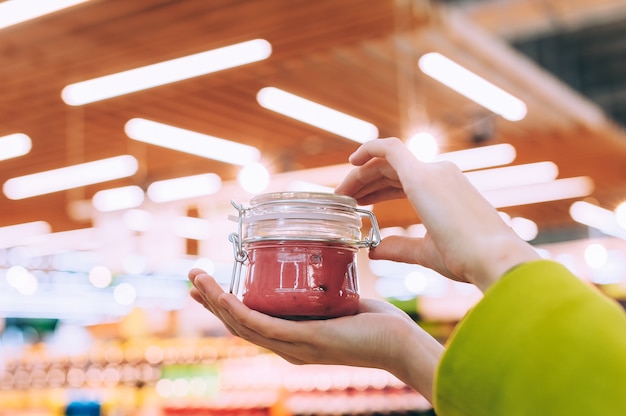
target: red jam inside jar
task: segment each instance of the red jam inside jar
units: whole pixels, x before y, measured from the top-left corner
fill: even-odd
[[[238,224],[238,233],[231,236],[235,251],[236,262],[231,283],[231,293],[237,293],[241,271],[245,270],[242,298],[243,303],[250,308],[269,315],[289,319],[326,319],[358,313],[359,299],[356,260],[359,247],[375,247],[380,238],[375,218],[371,212],[358,208],[355,200],[349,196],[312,192],[279,192],[257,195],[251,199],[249,209],[234,204],[239,211]],[[373,223],[369,239],[361,239],[362,215],[368,215]]]
[[[243,303],[252,309],[274,316],[292,319],[300,319],[329,318],[354,314],[358,311],[359,295],[356,268],[356,248],[330,244],[293,241],[251,243],[248,248],[248,266],[244,284]]]

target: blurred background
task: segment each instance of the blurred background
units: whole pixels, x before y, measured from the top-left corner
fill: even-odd
[[[245,205],[255,194],[279,191],[331,191],[350,169],[346,158],[363,142],[391,136],[401,138],[421,161],[449,160],[457,164],[521,237],[532,243],[543,256],[563,263],[585,281],[624,304],[626,292],[626,3],[620,0],[257,0],[58,0],[50,1],[0,0],[0,415],[100,414],[105,415],[228,414],[433,414],[425,399],[383,371],[334,367],[293,367],[273,355],[228,336],[220,323],[188,297],[187,270],[202,266],[228,287],[234,260],[229,235],[236,230],[234,201]],[[442,341],[481,295],[473,286],[451,282],[416,265],[369,260],[361,249],[358,270],[362,296],[388,299],[399,306]],[[403,199],[370,205],[383,234],[424,235],[419,217]]]

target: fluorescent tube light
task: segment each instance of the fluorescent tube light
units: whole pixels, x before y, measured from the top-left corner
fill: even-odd
[[[377,127],[371,123],[359,119],[341,112],[274,87],[267,87],[260,90],[257,94],[257,100],[261,106],[268,109],[335,134],[357,142],[362,143],[378,138],[379,133]]]
[[[123,214],[123,220],[125,224],[130,230],[144,232],[149,230],[153,226],[154,220],[152,215],[149,211],[145,210],[137,209],[130,209]]]
[[[312,192],[333,193],[335,188],[328,186],[322,185],[302,180],[293,180],[288,183],[286,190],[296,192]]]
[[[181,216],[174,218],[173,226],[173,230],[176,235],[183,238],[197,240],[202,240],[206,239],[210,236],[211,226],[209,221],[205,219]]]
[[[605,234],[624,239],[626,239],[626,230],[620,226],[615,212],[584,201],[578,201],[571,204],[569,212],[573,220],[584,225],[598,229]]]
[[[465,173],[466,176],[475,187],[481,191],[485,191],[497,189],[514,187],[552,181],[558,176],[558,167],[552,162],[540,162],[489,169],[469,172]]]
[[[262,192],[269,186],[271,178],[270,174],[266,168],[261,163],[252,163],[243,167],[240,171],[237,178],[240,185],[243,189],[252,194]]]
[[[217,175],[213,173],[202,174],[154,182],[147,188],[148,197],[154,202],[166,202],[185,199],[210,195],[218,192],[221,187],[221,178]]]
[[[43,256],[72,251],[84,252],[100,248],[101,240],[99,232],[103,231],[95,228],[85,228],[66,231],[49,233],[34,237],[28,240],[27,244],[30,256]],[[72,256],[72,267],[77,267],[77,261],[76,256]]]
[[[615,212],[616,218],[618,223],[622,228],[626,229],[626,202],[621,202],[616,208],[614,212]]]
[[[457,165],[460,169],[464,171],[487,168],[502,165],[506,165],[514,161],[516,154],[516,150],[512,145],[504,143],[505,144],[499,144],[448,152],[440,154],[434,159],[438,161],[449,161]]]
[[[65,87],[62,91],[62,98],[68,105],[77,106],[163,85],[262,60],[268,58],[271,53],[271,45],[266,40],[256,39],[162,62],[72,84]]]
[[[24,223],[0,227],[0,248],[4,248],[17,246],[25,244],[33,238],[51,233],[51,227],[49,223],[45,221],[34,221],[32,222]]]
[[[42,16],[66,8],[85,2],[87,0],[47,0],[43,1],[39,0],[13,0],[0,3],[0,29]]]
[[[125,131],[129,138],[139,141],[195,155],[241,166],[260,161],[260,151],[254,147],[188,130],[140,118],[135,118],[128,121],[125,126]]]
[[[419,132],[410,137],[407,141],[407,146],[412,153],[421,161],[428,162],[435,160],[439,152],[439,146],[434,136],[427,132]]]
[[[21,156],[29,153],[32,147],[32,142],[29,136],[21,133],[17,133],[6,136],[0,138],[0,160],[4,160]]]
[[[594,188],[593,180],[586,176],[576,177],[560,179],[548,182],[487,191],[483,192],[484,197],[496,208],[522,205],[566,199],[581,197],[586,196],[592,193]]]
[[[510,121],[519,121],[527,115],[527,108],[524,102],[446,57],[436,52],[424,54],[419,60],[418,65],[424,73],[484,107]]]
[[[124,187],[115,188],[99,191],[93,196],[92,202],[94,207],[101,212],[108,212],[134,208],[142,204],[144,200],[144,192],[139,186],[126,186]]]
[[[13,178],[6,181],[3,186],[3,191],[9,199],[16,200],[65,190],[131,176],[137,172],[138,162],[133,156],[123,155],[114,157],[56,169]]]

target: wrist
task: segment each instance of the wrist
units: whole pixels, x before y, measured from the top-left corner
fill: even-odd
[[[403,341],[396,344],[396,351],[392,355],[394,356],[387,370],[408,385],[424,396],[428,401],[432,403],[435,374],[441,357],[444,351],[444,347],[434,338],[417,324],[413,323],[411,328],[403,333],[402,339]],[[413,348],[406,348],[409,344]]]
[[[504,275],[509,271],[522,264],[542,258],[531,245],[516,237],[499,240],[490,246],[493,248],[483,251],[489,255],[480,261],[483,266],[475,269],[479,271],[473,276],[469,280],[476,285],[483,293]]]

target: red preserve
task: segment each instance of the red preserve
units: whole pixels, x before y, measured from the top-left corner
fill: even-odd
[[[237,293],[239,285],[239,274],[244,270],[242,301],[250,308],[274,316],[290,319],[323,319],[355,314],[358,309],[359,293],[356,262],[358,249],[362,247],[374,247],[381,240],[375,218],[371,212],[358,208],[355,200],[350,197],[332,194],[307,192],[281,192],[254,196],[250,202],[250,207],[246,208],[233,204],[239,211],[239,231],[231,236],[235,250],[236,263],[231,284],[231,292]],[[361,239],[361,218],[364,214],[371,219],[372,227],[368,239]]]

